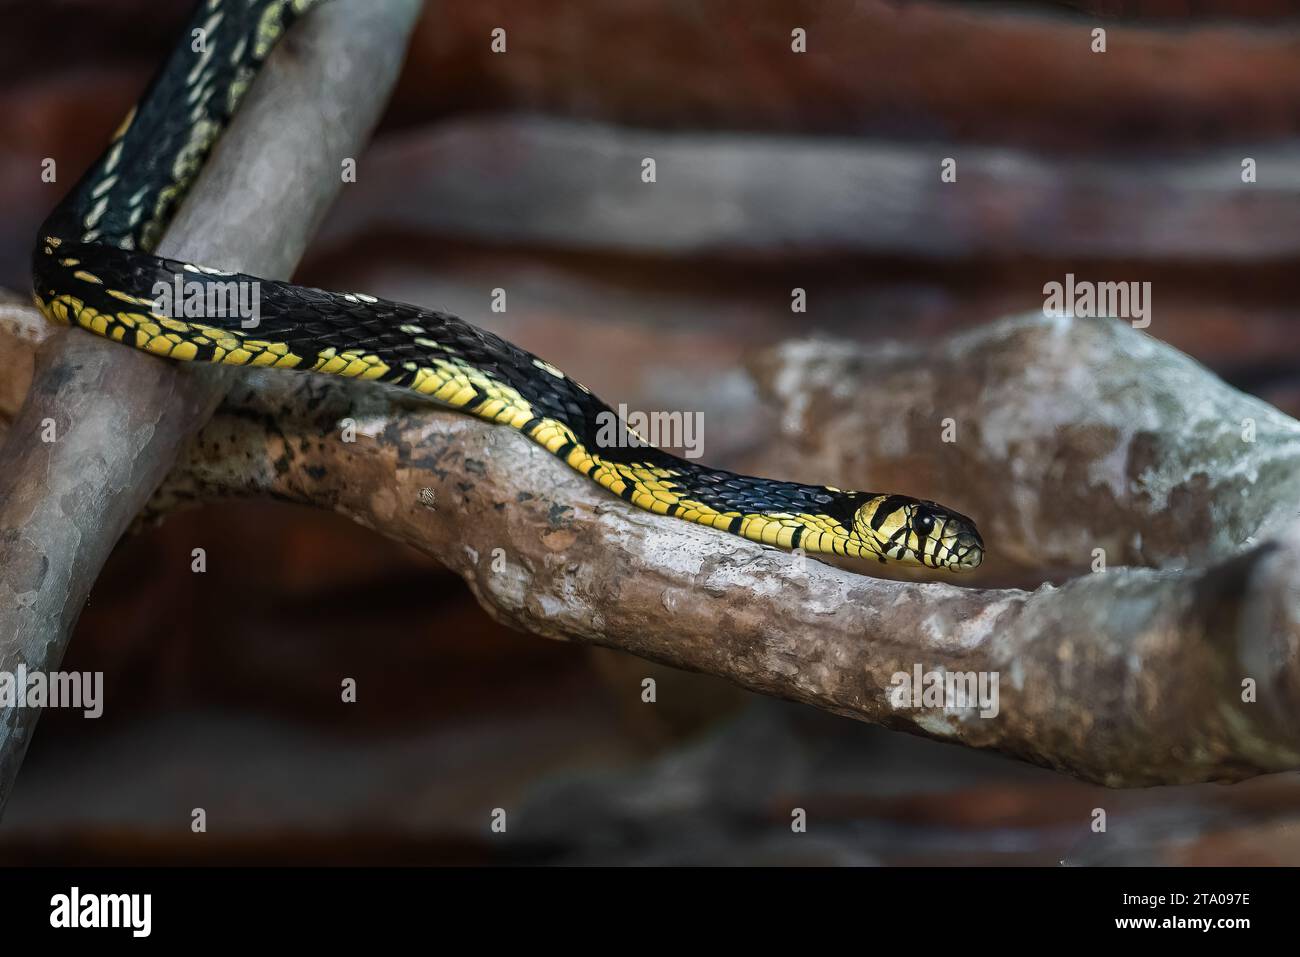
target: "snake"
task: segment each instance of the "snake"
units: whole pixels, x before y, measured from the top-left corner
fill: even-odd
[[[274,46],[293,23],[324,0],[201,0],[178,44],[99,156],[40,227],[33,255],[33,299],[45,318],[166,359],[317,373],[367,380],[411,391],[439,405],[521,433],[594,483],[638,508],[800,554],[832,555],[948,571],[972,570],[983,560],[983,542],[973,520],[936,502],[900,494],[866,492],[742,475],[678,457],[647,442],[593,393],[549,362],[452,314],[359,293],[337,293],[161,257],[152,252]],[[248,303],[256,301],[256,323],[250,323]]]

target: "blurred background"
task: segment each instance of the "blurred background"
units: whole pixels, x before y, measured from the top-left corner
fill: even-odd
[[[833,0],[732,4],[714,0],[485,0],[428,4],[385,120],[295,278],[448,309],[547,357],[609,400],[636,409],[701,409],[716,422],[748,380],[735,373],[762,347],[815,333],[873,342],[929,339],[1043,305],[1042,284],[1064,277],[1153,281],[1161,319],[1147,330],[1292,415],[1300,413],[1300,3],[1171,0],[980,5]],[[0,830],[0,863],[281,863],[1300,864],[1300,774],[1274,775],[1245,783],[1111,792],[1003,759],[861,725],[627,656],[511,632],[488,619],[463,584],[427,558],[329,514],[280,504],[241,504],[186,512],[119,545],[82,616],[63,668],[104,672],[107,709],[97,722],[54,710],[43,717]],[[0,0],[0,286],[26,293],[32,236],[64,188],[39,182],[42,157],[78,174],[100,150],[186,22],[192,0]],[[740,425],[708,432],[707,461],[725,467],[760,438]],[[935,189],[943,158],[957,159],[960,190]],[[639,180],[642,156],[658,161],[653,199]],[[207,549],[208,574],[189,572],[190,548]],[[808,313],[791,313],[790,289],[808,290]],[[1256,160],[1257,185],[1241,190],[1241,163]],[[357,679],[358,703],[340,703],[342,678]],[[658,680],[657,704],[640,702],[642,678]],[[791,53],[792,28],[807,30],[808,53]],[[807,809],[808,833],[790,832],[794,807]],[[495,287],[508,290],[508,312],[489,310]],[[1107,833],[1090,831],[1094,807],[1107,809]],[[491,53],[490,32],[507,30],[507,53]],[[207,833],[191,833],[192,809],[207,811]],[[507,811],[506,834],[489,830],[495,808]],[[1106,53],[1091,51],[1095,27],[1106,29]]]

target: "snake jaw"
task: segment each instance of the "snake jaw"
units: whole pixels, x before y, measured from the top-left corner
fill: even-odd
[[[908,537],[917,539],[918,547],[911,549],[913,558],[926,567],[944,568],[951,571],[964,571],[973,569],[981,565],[984,549],[982,539],[972,520],[935,503],[925,502],[915,508],[912,517],[912,533]]]
[[[919,503],[911,508],[909,514],[908,551],[913,562],[927,567],[942,568],[952,571],[966,571],[978,567],[982,561],[984,548],[981,536],[972,520],[941,505],[928,501]]]
[[[983,560],[984,549],[982,538],[972,524],[969,529],[965,529],[958,533],[956,543],[951,553],[951,558],[946,567],[955,571],[971,570],[979,566]]]

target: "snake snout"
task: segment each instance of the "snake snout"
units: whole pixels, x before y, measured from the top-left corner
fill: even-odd
[[[951,566],[958,569],[973,569],[981,564],[984,553],[984,545],[978,531],[971,527],[959,532],[951,552]]]

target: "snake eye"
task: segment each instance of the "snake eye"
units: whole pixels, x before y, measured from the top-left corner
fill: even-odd
[[[932,515],[923,512],[915,520],[915,528],[918,533],[922,535],[928,535],[932,530],[934,526],[934,519]]]

